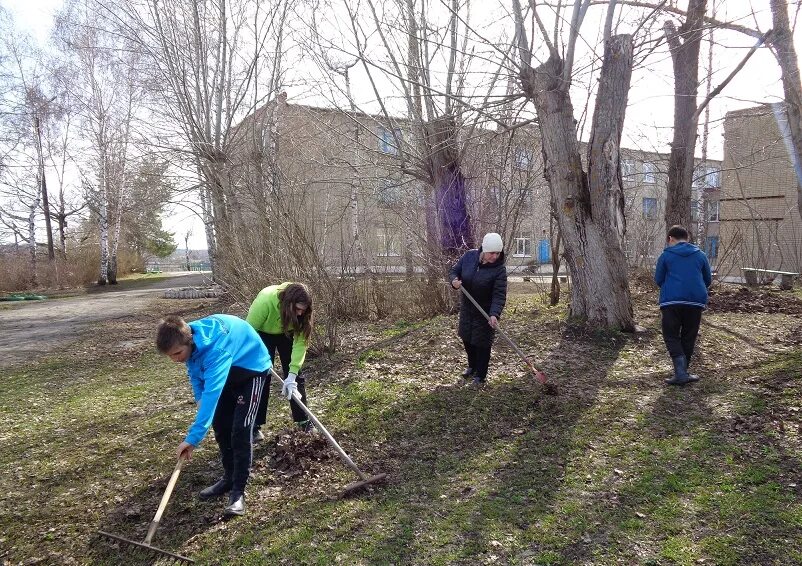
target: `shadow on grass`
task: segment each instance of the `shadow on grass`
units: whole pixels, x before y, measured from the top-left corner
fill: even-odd
[[[503,563],[512,563],[524,548],[513,551],[501,541],[513,534],[518,537],[534,527],[560,489],[569,453],[574,449],[573,430],[587,409],[594,405],[596,394],[626,339],[620,336],[592,335],[569,330],[542,364],[550,378],[560,385],[561,396],[545,396],[532,378],[517,382],[494,380],[492,367],[488,387],[477,391],[459,384],[439,386],[433,391],[410,398],[406,405],[391,407],[382,414],[386,436],[383,444],[388,447],[383,460],[376,462],[372,469],[389,472],[391,484],[363,500],[359,510],[361,527],[349,533],[352,538],[347,560],[352,563],[385,564],[473,564],[494,554]],[[593,356],[577,356],[577,349],[594,352]],[[326,513],[349,513],[341,506]],[[299,515],[314,514],[313,505]],[[570,383],[582,375],[582,383]]]
[[[631,561],[646,564],[695,564],[699,561],[720,564],[799,564],[802,556],[802,496],[796,484],[801,463],[797,443],[795,449],[788,448],[797,437],[789,424],[777,425],[784,419],[791,419],[798,431],[799,419],[795,411],[780,408],[799,399],[802,388],[797,372],[802,359],[798,352],[755,363],[736,375],[762,373],[753,392],[738,392],[734,414],[720,415],[720,398],[741,384],[735,381],[719,381],[712,378],[681,388],[661,387],[644,417],[617,429],[620,447],[609,450],[622,470],[608,475],[594,487],[583,488],[582,505],[571,519],[577,526],[572,532],[580,540],[560,548],[555,544],[549,563],[578,563]],[[765,398],[774,391],[774,396],[787,395],[787,401]],[[790,437],[780,430],[789,429]]]
[[[760,343],[748,335],[731,329],[719,324],[715,324],[708,319],[711,317],[703,317],[702,322],[702,326],[710,327],[715,329],[740,340],[747,344],[753,348],[766,354],[772,354],[773,351],[760,344]]]

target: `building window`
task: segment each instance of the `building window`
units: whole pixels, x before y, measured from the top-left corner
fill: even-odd
[[[635,162],[629,159],[621,160],[621,168],[622,178],[624,183],[631,184],[635,182],[636,176],[636,171]]]
[[[532,253],[531,246],[531,239],[526,237],[517,237],[515,240],[515,252],[514,257],[531,257]]]
[[[379,136],[379,148],[382,153],[390,155],[399,155],[399,149],[398,145],[402,140],[402,131],[399,129],[392,130],[384,127],[379,127],[378,138]]]
[[[653,163],[647,162],[643,162],[643,183],[648,184],[656,184],[656,167]]]
[[[657,199],[653,198],[645,197],[642,202],[643,212],[643,217],[646,219],[657,219]]]
[[[691,200],[691,221],[695,223],[699,221],[700,213],[699,215],[700,207],[700,202],[695,200]]]
[[[378,184],[376,197],[379,205],[383,207],[390,207],[399,204],[401,200],[401,186],[398,181],[391,179],[380,179]]]
[[[377,252],[377,256],[386,257],[396,257],[400,256],[400,240],[397,233],[394,232],[387,228],[377,228],[377,243],[378,247]]]
[[[713,167],[708,167],[705,171],[705,175],[702,187],[710,189],[715,189],[720,188],[720,169]]]
[[[719,201],[708,201],[706,204],[707,211],[706,216],[708,222],[719,222],[720,218],[720,205]]]
[[[719,240],[719,236],[707,236],[705,244],[705,251],[709,258],[713,259],[718,257]]]
[[[518,147],[515,151],[515,167],[518,169],[528,169],[531,167],[532,159],[532,154],[531,150],[522,147]]]

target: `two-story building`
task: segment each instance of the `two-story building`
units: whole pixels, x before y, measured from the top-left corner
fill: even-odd
[[[298,229],[294,236],[320,257],[327,270],[350,273],[373,272],[389,273],[420,270],[427,260],[427,207],[433,188],[426,184],[426,156],[421,154],[420,127],[404,119],[333,109],[291,104],[282,96],[245,119],[235,132],[241,149],[232,164],[239,195],[239,205],[247,210],[251,236],[270,241],[276,214],[292,214]],[[458,133],[460,168],[466,180],[469,217],[477,241],[488,230],[504,234],[509,269],[550,271],[552,237],[555,232],[548,187],[543,177],[542,154],[537,125],[527,124],[504,128],[463,127]],[[623,148],[622,172],[625,188],[628,231],[626,252],[631,265],[650,266],[664,246],[665,232],[663,216],[668,155]],[[693,192],[706,211],[701,223],[692,227],[715,258],[718,248],[716,193],[720,163],[713,161],[697,165]]]
[[[727,113],[724,122],[724,160],[719,215],[720,221],[719,272],[722,277],[737,280],[742,280],[741,267],[802,272],[802,224],[797,203],[799,196],[799,165],[794,163],[786,112],[781,104],[754,107]]]

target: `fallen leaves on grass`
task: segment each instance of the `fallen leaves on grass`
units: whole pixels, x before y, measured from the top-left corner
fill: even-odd
[[[740,286],[723,285],[715,288],[710,294],[708,306],[711,312],[722,313],[726,312],[735,313],[767,313],[802,314],[802,301],[790,292],[784,293],[771,290],[753,290]]]

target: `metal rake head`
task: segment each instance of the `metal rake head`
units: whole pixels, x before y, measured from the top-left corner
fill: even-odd
[[[102,531],[98,531],[98,534],[105,538],[118,544],[120,548],[130,552],[144,559],[153,559],[155,564],[163,565],[174,564],[195,564],[193,559],[140,542],[131,540],[117,535]]]

